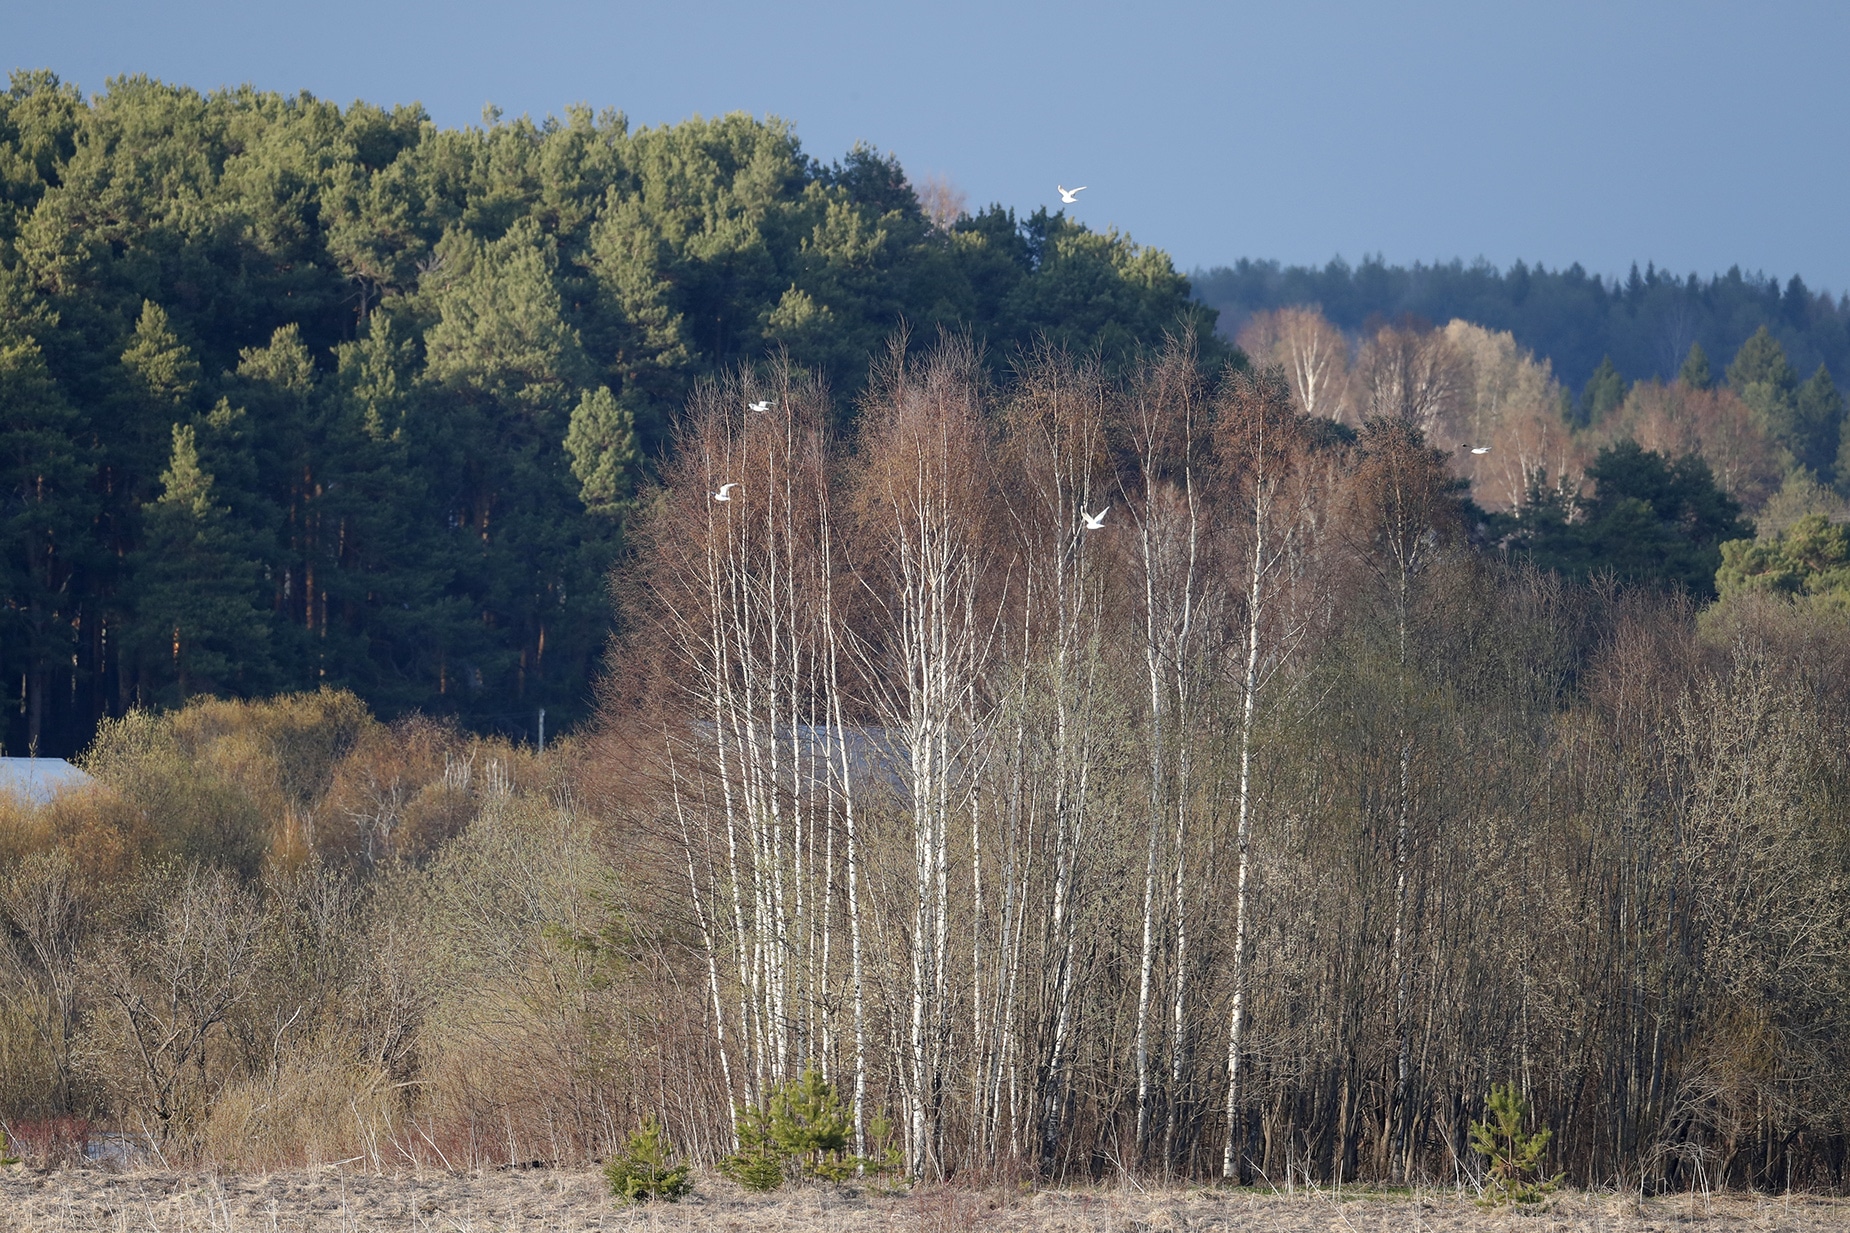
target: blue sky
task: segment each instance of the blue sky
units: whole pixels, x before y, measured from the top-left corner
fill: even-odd
[[[914,177],[943,176],[977,205],[996,200],[1024,211],[1053,201],[1056,181],[1090,185],[1074,214],[1169,250],[1184,269],[1252,255],[1305,263],[1378,252],[1391,261],[1486,257],[1623,272],[1633,260],[1706,275],[1733,265],[1850,291],[1850,73],[1850,5],[1818,3],[1270,3],[742,3],[714,0],[655,5],[534,0],[518,4],[330,0],[282,5],[246,0],[0,0],[7,67],[46,67],[94,92],[111,76],[135,71],[204,88],[238,84],[384,103],[419,101],[444,125],[479,124],[484,103],[539,117],[576,102],[624,110],[636,125],[739,110],[791,119],[809,152],[830,160],[861,139],[898,154]]]

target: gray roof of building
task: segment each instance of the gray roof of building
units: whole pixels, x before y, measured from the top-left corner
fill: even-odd
[[[0,758],[0,790],[33,804],[44,804],[61,791],[79,787],[92,782],[92,777],[66,760],[59,758],[8,758]]]

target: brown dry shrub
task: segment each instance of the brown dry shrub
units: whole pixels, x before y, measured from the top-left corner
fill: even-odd
[[[445,842],[461,832],[474,814],[476,803],[467,791],[449,784],[438,782],[423,785],[406,805],[399,833],[395,837],[396,854],[403,858],[418,861],[428,858]]]
[[[648,1029],[643,989],[629,977],[634,961],[619,892],[604,864],[597,823],[545,795],[490,795],[472,825],[432,865],[423,891],[426,973],[433,999],[418,1042],[425,1079],[423,1109],[451,1140],[466,1140],[472,1161],[521,1159],[580,1160],[601,1153],[619,1127],[629,1129],[629,1062]]]
[[[55,845],[67,853],[84,876],[100,885],[117,885],[131,876],[137,864],[152,854],[158,837],[147,813],[105,785],[97,784],[61,792],[39,809],[45,829]]]
[[[51,1039],[46,1035],[46,1026],[55,1021],[51,1001],[38,990],[8,980],[4,959],[0,956],[0,1112],[10,1117],[43,1116],[54,1111],[48,1103],[58,1085],[57,1060]]]
[[[261,863],[266,839],[262,809],[238,786],[223,779],[176,739],[171,720],[145,712],[132,712],[119,719],[105,722],[81,764],[145,820],[149,831],[145,857],[209,862],[253,875]]]
[[[326,791],[337,763],[368,733],[378,728],[362,700],[347,690],[323,689],[315,693],[288,694],[260,701],[198,700],[168,718],[179,749],[239,788],[268,813],[279,812],[284,804],[308,808]]]
[[[310,820],[311,846],[320,856],[337,864],[371,866],[396,859],[423,860],[444,840],[459,832],[473,813],[472,780],[464,738],[452,727],[419,716],[367,730],[331,769],[328,787]]]
[[[164,715],[136,711],[103,725],[82,766],[120,797],[140,820],[139,856],[215,863],[253,877],[274,847],[284,868],[306,859],[295,838],[327,786],[336,765],[366,733],[378,727],[358,698],[344,691],[324,691],[260,701],[197,700],[181,711]]]
[[[68,855],[85,881],[101,885],[116,885],[131,877],[140,863],[163,855],[163,840],[174,836],[162,834],[153,810],[102,782],[64,789],[42,804],[25,801],[6,793],[0,793],[0,870],[35,852],[57,849]]]
[[[146,871],[105,905],[107,918],[93,945],[81,954],[76,974],[79,987],[89,991],[90,1007],[73,1053],[78,1072],[122,1117],[125,1126],[156,1136],[170,1155],[179,1158],[198,1150],[198,1134],[218,1093],[241,1073],[238,1043],[230,1037],[230,1018],[255,997],[260,978],[263,908],[259,897],[241,880],[225,870],[193,865],[160,865]]]
[[[402,1093],[382,1070],[347,1057],[348,1051],[339,1040],[313,1039],[294,1047],[270,1073],[236,1079],[218,1093],[199,1137],[204,1158],[238,1169],[252,1171],[365,1159],[372,1164],[383,1154],[389,1163],[396,1129],[402,1120]]]
[[[41,809],[9,792],[0,792],[0,869],[5,869],[24,857],[49,845],[51,838]]]

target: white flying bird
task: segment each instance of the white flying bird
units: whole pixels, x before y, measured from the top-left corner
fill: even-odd
[[[1103,529],[1104,520],[1110,508],[1109,504],[1096,515],[1087,514],[1082,508],[1081,514],[1085,521],[1085,530],[1091,530]]]
[[[753,411],[768,411],[777,404],[774,400],[766,398],[763,402],[757,402],[750,404]]]
[[[1063,185],[1057,185],[1057,191],[1061,194],[1062,204],[1075,204],[1077,200],[1077,194],[1085,190],[1086,186],[1080,186],[1070,190],[1066,189]]]
[[[1486,446],[1471,447],[1470,452],[1475,455],[1482,455],[1490,452],[1490,447]]]
[[[723,484],[717,492],[711,494],[713,499],[718,502],[728,502],[732,499],[729,494],[731,489],[738,486],[738,482],[731,482]]]

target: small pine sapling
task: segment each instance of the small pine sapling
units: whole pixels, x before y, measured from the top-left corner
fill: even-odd
[[[853,1175],[858,1161],[847,1152],[852,1126],[852,1116],[820,1072],[811,1067],[800,1078],[781,1086],[771,1097],[770,1128],[783,1157],[793,1164],[802,1178],[841,1182]]]
[[[664,1129],[659,1121],[652,1113],[629,1138],[624,1151],[606,1163],[604,1173],[614,1195],[635,1202],[658,1198],[673,1202],[692,1190],[690,1168],[685,1162],[672,1164]]]
[[[1487,1119],[1473,1122],[1469,1128],[1471,1148],[1488,1158],[1490,1165],[1482,1206],[1536,1203],[1559,1186],[1562,1174],[1547,1179],[1541,1175],[1541,1160],[1553,1133],[1548,1127],[1529,1133],[1522,1128],[1530,1108],[1513,1084],[1493,1085],[1487,1104]]]
[[[718,1171],[748,1190],[761,1192],[775,1190],[785,1181],[785,1160],[772,1130],[769,1116],[763,1110],[742,1106],[737,1112],[736,1121],[739,1150],[719,1160]]]
[[[817,1069],[810,1068],[800,1077],[781,1084],[771,1092],[767,1109],[739,1108],[737,1115],[738,1150],[720,1161],[718,1171],[752,1191],[771,1191],[788,1181],[818,1180],[839,1183],[847,1181],[859,1171],[875,1174],[898,1167],[897,1151],[891,1148],[878,1159],[860,1159],[849,1150],[853,1122],[851,1110]],[[875,1119],[876,1139],[882,1138],[881,1119]]]
[[[886,1113],[878,1113],[869,1119],[867,1128],[868,1140],[875,1150],[859,1162],[865,1173],[871,1175],[898,1174],[903,1166],[903,1158],[898,1135],[891,1118]]]

